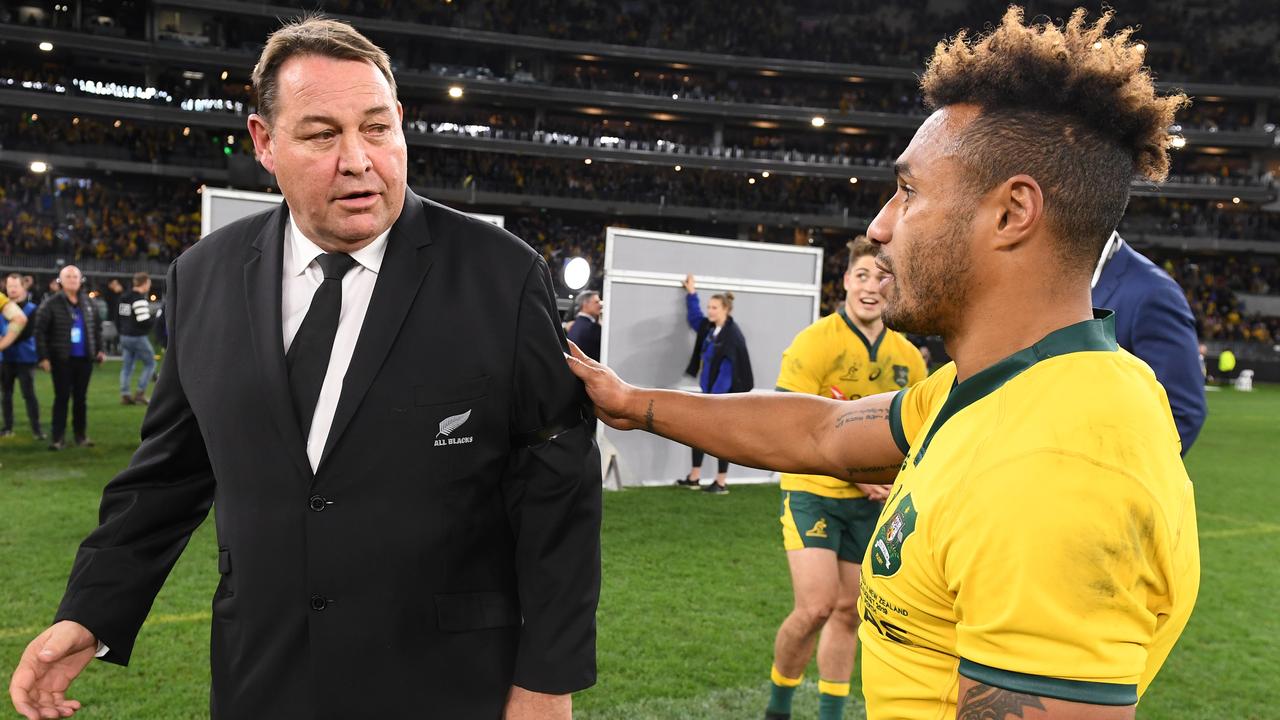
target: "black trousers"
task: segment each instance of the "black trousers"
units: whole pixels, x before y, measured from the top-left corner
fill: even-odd
[[[702,450],[695,448],[691,448],[692,454],[692,467],[700,467],[706,454]],[[727,472],[730,462],[724,459],[718,459],[718,473],[723,474]]]
[[[41,433],[38,401],[35,393],[34,380],[34,364],[28,363],[2,362],[0,366],[0,410],[3,416],[3,430],[12,430],[14,425],[13,396],[14,385],[16,380],[23,397],[32,432],[37,435]]]
[[[89,358],[73,358],[63,360],[53,360],[51,369],[55,395],[52,414],[51,441],[56,442],[64,440],[67,417],[67,405],[70,400],[72,406],[72,419],[74,435],[77,440],[85,438],[87,423],[87,391],[93,370],[93,360]]]

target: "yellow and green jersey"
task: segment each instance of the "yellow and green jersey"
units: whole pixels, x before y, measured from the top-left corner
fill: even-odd
[[[9,298],[2,292],[0,292],[0,311],[9,303]]]
[[[921,354],[905,336],[886,328],[871,342],[853,323],[842,306],[838,312],[820,319],[800,332],[784,353],[776,386],[778,390],[818,395],[829,398],[853,400],[866,396],[902,389],[925,378],[928,373]],[[801,491],[834,498],[862,497],[863,493],[850,483],[837,478],[817,475],[782,474],[781,490]]]
[[[890,408],[891,430],[906,458],[861,566],[862,677],[869,719],[935,720],[955,717],[959,676],[1012,691],[1093,704],[1130,705],[1145,691],[1188,621],[1199,586],[1199,560],[1193,490],[1181,461],[1179,439],[1164,390],[1144,363],[1117,346],[1111,312],[1067,327],[957,384],[954,364],[940,369],[929,379],[896,394]]]

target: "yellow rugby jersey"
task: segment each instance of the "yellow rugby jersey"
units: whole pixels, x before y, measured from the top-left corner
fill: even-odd
[[[9,302],[9,298],[2,292],[0,292],[0,309],[3,309]]]
[[[1115,345],[1113,316],[1107,310],[1094,319],[1064,328],[957,385],[953,363],[894,397],[889,415],[894,438],[907,457],[880,518],[861,570],[862,678],[869,719],[935,720],[955,717],[959,676],[1012,691],[1094,704],[1130,705],[1145,691],[1188,621],[1199,586],[1199,559],[1193,491],[1179,455],[1179,440],[1165,393],[1146,364]]]
[[[885,328],[874,342],[869,341],[848,316],[843,305],[838,312],[820,319],[800,332],[784,353],[776,388],[780,390],[818,395],[829,398],[853,400],[866,396],[899,390],[924,379],[928,374],[920,351],[903,335]],[[860,497],[865,494],[850,483],[837,478],[818,475],[782,474],[781,490],[801,491],[834,498]]]

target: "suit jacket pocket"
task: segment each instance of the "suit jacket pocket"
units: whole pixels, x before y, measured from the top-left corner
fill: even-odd
[[[483,375],[478,377],[460,380],[440,380],[430,384],[418,385],[414,386],[414,405],[423,406],[455,403],[479,398],[487,395],[490,377]]]
[[[435,595],[435,599],[438,617],[438,626],[441,631],[453,633],[514,626],[521,624],[522,619],[517,598],[513,593],[491,591]]]
[[[212,606],[214,618],[225,621],[233,619],[235,603],[235,596],[233,578],[231,571],[231,557],[229,548],[220,546],[218,554],[218,562],[219,582],[214,594]]]

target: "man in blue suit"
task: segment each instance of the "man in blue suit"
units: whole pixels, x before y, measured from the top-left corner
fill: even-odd
[[[1092,301],[1094,306],[1114,310],[1116,335],[1119,345],[1149,364],[1166,391],[1181,441],[1183,456],[1187,453],[1199,434],[1207,414],[1204,386],[1195,321],[1182,289],[1165,271],[1129,246],[1117,233],[1113,233],[1104,249],[1093,279]]]

